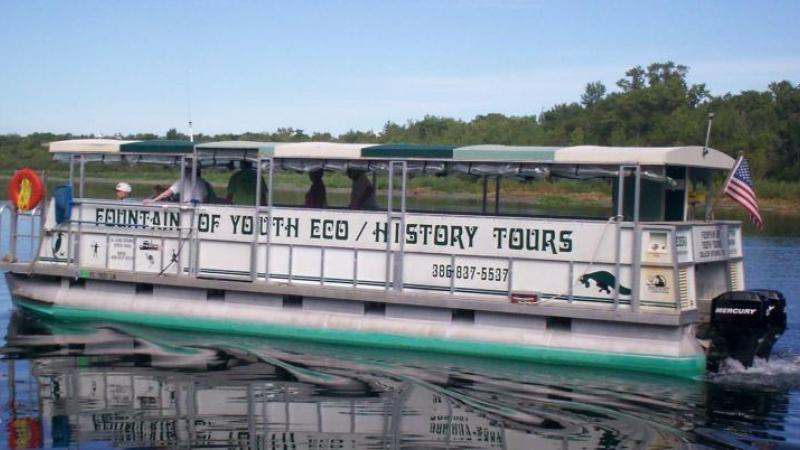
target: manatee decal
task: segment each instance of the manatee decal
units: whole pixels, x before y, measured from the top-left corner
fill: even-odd
[[[581,276],[578,281],[583,284],[586,288],[590,288],[590,281],[594,281],[600,292],[611,293],[610,289],[615,287],[616,280],[613,274],[607,271],[595,271]],[[631,290],[620,284],[619,287],[619,293],[623,295],[631,295]]]

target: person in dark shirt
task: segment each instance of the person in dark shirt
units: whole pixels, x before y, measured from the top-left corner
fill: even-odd
[[[352,187],[349,205],[350,209],[364,209],[373,210],[378,209],[375,188],[367,177],[365,171],[351,168],[347,170],[347,175],[352,181]]]
[[[324,174],[323,170],[319,169],[311,172],[309,172],[309,177],[312,183],[312,184],[305,196],[305,206],[315,208],[327,208],[327,199],[326,188],[322,179]]]

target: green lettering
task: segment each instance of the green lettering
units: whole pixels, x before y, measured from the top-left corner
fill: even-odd
[[[448,243],[448,227],[445,225],[438,225],[434,227],[434,245],[441,246],[446,246]]]
[[[496,239],[497,241],[496,246],[497,244],[497,249],[504,249],[503,242],[508,233],[507,229],[495,227],[494,229],[493,227],[493,235]]]
[[[509,233],[509,248],[516,250],[522,249],[524,245],[523,232],[524,230],[520,228],[512,228]]]
[[[423,245],[427,245],[428,243],[428,239],[430,235],[432,232],[432,226],[427,224],[420,224],[419,227],[421,231],[423,240]]]
[[[553,254],[557,254],[557,249],[554,242],[556,234],[554,230],[543,230],[542,235],[543,233],[542,246],[542,251],[547,252],[548,246]]]
[[[560,232],[559,239],[561,244],[559,250],[562,252],[572,252],[573,247],[572,236],[572,231],[566,230]]]
[[[466,228],[469,244],[467,245],[471,248],[472,248],[474,244],[474,238],[476,234],[478,226],[467,226],[464,228]]]
[[[231,215],[230,217],[232,224],[233,230],[233,234],[239,234],[238,226],[241,221],[242,216],[238,215]]]
[[[417,224],[408,224],[407,227],[407,241],[405,241],[409,244],[416,244],[418,240],[418,237],[416,233]]]
[[[312,218],[311,221],[310,238],[314,239],[318,239],[321,237],[320,232],[320,225],[321,219]]]

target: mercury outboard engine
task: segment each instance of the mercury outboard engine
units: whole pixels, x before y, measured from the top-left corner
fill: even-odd
[[[709,370],[717,371],[721,361],[729,357],[736,359],[746,367],[752,366],[755,357],[765,359],[769,357],[774,344],[785,330],[787,317],[786,312],[786,301],[783,294],[774,290],[748,290],[727,292],[718,296],[712,300],[708,333],[707,337],[712,341],[707,359]]]

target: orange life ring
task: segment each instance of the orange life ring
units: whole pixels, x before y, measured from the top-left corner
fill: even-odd
[[[10,180],[8,190],[8,195],[9,199],[19,212],[25,212],[35,208],[41,200],[43,196],[44,188],[40,178],[35,171],[28,168],[23,168],[16,171]]]

